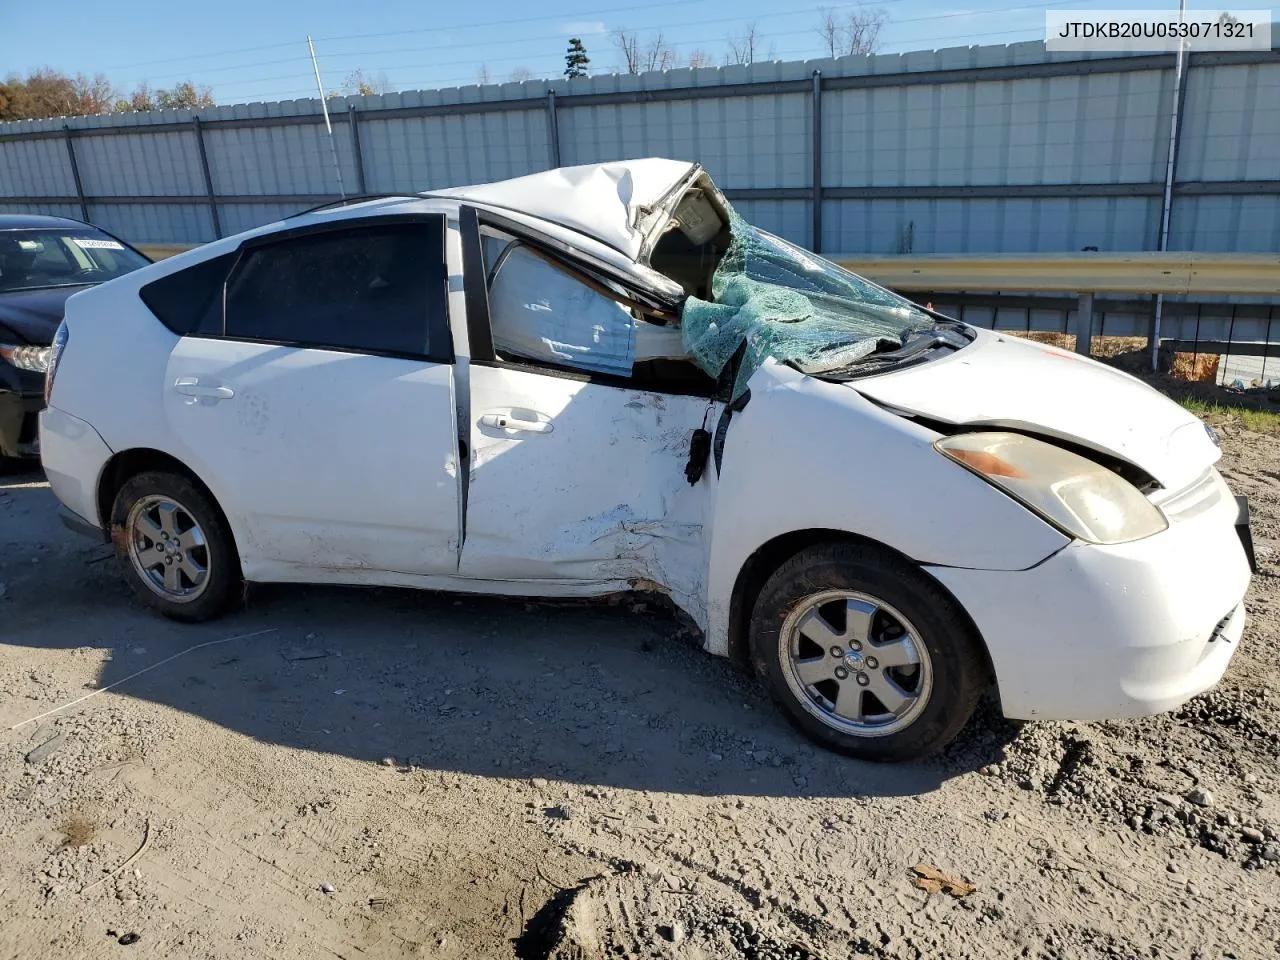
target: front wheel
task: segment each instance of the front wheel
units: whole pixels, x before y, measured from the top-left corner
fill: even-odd
[[[123,484],[115,499],[112,512],[112,538],[117,556],[135,593],[146,603],[174,620],[196,622],[215,618],[227,608],[239,579],[239,565],[228,526],[206,493],[187,478],[173,473],[149,472],[134,476]]]
[[[808,547],[786,562],[768,579],[756,602],[750,628],[751,655],[755,668],[789,716],[807,735],[828,747],[868,761],[899,761],[923,758],[948,744],[969,720],[989,675],[984,649],[956,602],[916,567],[882,549],[863,544],[837,543]]]

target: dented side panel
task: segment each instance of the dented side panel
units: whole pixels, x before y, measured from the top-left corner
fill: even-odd
[[[627,581],[633,588],[665,591],[700,624],[705,624],[706,531],[715,490],[710,471],[693,487],[684,478],[691,434],[707,419],[713,423],[719,408],[704,398],[670,395],[599,384],[516,367],[475,364],[470,369],[472,422],[467,527],[459,574],[494,580]]]
[[[918,562],[944,566],[997,570],[1022,570],[1037,564],[1067,544],[1067,538],[985,481],[942,457],[931,447],[938,434],[870,403],[847,385],[823,382],[771,361],[752,375],[749,405],[731,421],[724,450],[708,579],[709,610],[705,647],[713,653],[727,653],[731,596],[737,576],[753,553],[772,540],[793,531],[828,530],[851,534],[884,544]]]

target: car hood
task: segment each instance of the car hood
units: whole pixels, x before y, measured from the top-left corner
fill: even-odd
[[[24,290],[0,293],[0,327],[8,329],[22,338],[26,344],[49,345],[64,314],[65,301],[72,295],[86,288],[84,284],[46,289]]]
[[[1221,455],[1201,421],[1172,401],[1134,377],[1085,357],[1035,342],[978,330],[976,341],[948,357],[899,371],[849,382],[860,394],[887,407],[947,424],[1017,430],[1077,444],[1137,465],[1169,491],[1181,490],[1199,478]]]

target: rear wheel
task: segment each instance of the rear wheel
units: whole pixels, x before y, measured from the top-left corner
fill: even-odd
[[[751,652],[756,669],[792,720],[812,738],[829,747],[868,760],[893,761],[917,759],[944,747],[969,720],[988,675],[984,651],[963,613],[949,596],[920,570],[887,551],[865,544],[823,544],[805,549],[784,564],[768,579],[757,600],[751,624]]]
[[[240,578],[238,562],[227,525],[207,495],[186,477],[171,473],[145,472],[127,480],[116,495],[112,512],[113,544],[132,588],[143,601],[172,619],[193,622],[215,618],[227,608]]]

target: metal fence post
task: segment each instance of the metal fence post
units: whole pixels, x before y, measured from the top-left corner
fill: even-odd
[[[358,194],[363,195],[367,193],[366,179],[359,132],[359,124],[357,111],[355,105],[351,104],[348,111],[348,120],[352,144],[352,150],[357,182]]]
[[[81,213],[81,220],[89,222],[88,208],[80,174],[73,142],[73,134],[69,124],[63,124],[66,145],[75,187]]]
[[[822,118],[821,95],[821,72],[814,69],[812,79],[812,140],[811,144],[812,158],[812,217],[811,224],[812,238],[811,249],[819,254],[822,249]]]
[[[220,239],[223,235],[221,230],[220,217],[213,185],[201,123],[198,116],[194,116],[192,120],[205,187],[215,238]]]
[[[547,97],[547,112],[549,147],[552,168],[558,168],[561,164],[556,97],[555,90],[549,90]]]
[[[1078,304],[1075,330],[1076,340],[1076,352],[1085,356],[1091,356],[1091,344],[1093,313],[1093,300],[1094,296],[1092,292],[1080,294]]]

